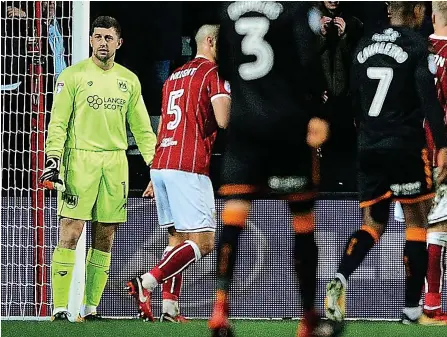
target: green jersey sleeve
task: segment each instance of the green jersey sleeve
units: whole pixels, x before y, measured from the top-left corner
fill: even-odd
[[[135,87],[130,100],[127,115],[127,119],[130,129],[134,136],[137,146],[147,165],[151,164],[154,158],[156,141],[156,136],[151,125],[148,112],[144,103],[141,93],[141,85],[138,78],[135,83]]]
[[[62,72],[58,78],[55,88],[50,121],[48,128],[48,131],[46,143],[46,153],[48,157],[56,157],[61,158],[67,137],[68,126],[73,112],[76,85],[75,84],[75,77],[66,70]]]

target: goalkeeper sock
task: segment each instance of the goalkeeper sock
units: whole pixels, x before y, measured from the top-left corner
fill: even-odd
[[[426,229],[422,228],[408,228],[406,231],[406,242],[404,250],[404,259],[406,279],[405,290],[405,306],[410,308],[413,307],[418,307],[424,283],[424,279],[426,274],[428,261],[428,253],[426,247]]]
[[[299,215],[294,215],[293,223],[296,234],[295,235],[295,246],[294,250],[295,264],[295,268],[299,282],[302,302],[304,312],[309,312],[314,309],[316,293],[317,280],[318,249],[315,241],[314,230],[314,216],[312,212],[307,214]]]
[[[361,229],[354,233],[351,237],[346,246],[344,254],[339,266],[337,273],[342,274],[347,281],[350,276],[358,267],[362,262],[368,253],[372,248],[376,242],[380,239],[379,233],[373,228],[369,226],[364,225]]]
[[[51,273],[52,277],[51,282],[53,294],[53,301],[55,309],[63,308],[67,308],[68,305],[69,291],[72,278],[75,261],[75,250],[62,248],[57,245],[53,253],[51,265]]]
[[[88,252],[87,258],[86,269],[86,275],[85,298],[84,300],[86,307],[91,306],[98,306],[102,296],[105,287],[107,282],[111,261],[111,253],[101,251],[96,249],[90,248]]]
[[[194,262],[198,261],[201,257],[201,253],[199,248],[195,242],[187,240],[173,248],[171,252],[168,253],[166,257],[159,262],[150,272],[143,275],[142,278],[142,285],[149,291],[153,291],[158,284],[171,278],[181,272]]]

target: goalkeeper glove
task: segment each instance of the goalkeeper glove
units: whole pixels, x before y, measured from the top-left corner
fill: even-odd
[[[45,164],[45,168],[39,180],[42,185],[46,188],[51,190],[55,189],[61,192],[65,192],[65,186],[63,182],[59,177],[59,168],[60,160],[55,157],[48,157]]]

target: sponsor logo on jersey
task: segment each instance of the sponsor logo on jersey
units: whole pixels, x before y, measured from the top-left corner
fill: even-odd
[[[59,94],[62,90],[64,86],[64,82],[57,82],[56,87],[56,94]]]
[[[79,197],[77,195],[73,195],[66,193],[62,193],[62,199],[66,204],[68,208],[74,208],[77,206]]]
[[[383,34],[377,34],[377,33],[373,35],[372,40],[378,42],[394,42],[398,39],[397,38],[401,36],[399,32],[392,29],[393,28],[388,28],[383,31]]]
[[[418,182],[409,183],[401,184],[392,184],[390,187],[395,196],[399,196],[412,195],[418,194],[421,192],[421,188],[422,184],[418,180]]]
[[[307,177],[293,176],[285,176],[281,177],[277,176],[271,176],[268,181],[268,186],[273,190],[278,193],[284,193],[297,192],[303,189],[307,185],[308,181]]]
[[[127,85],[127,81],[118,79],[117,81],[119,89],[124,92],[126,92],[128,90]]]
[[[97,95],[91,95],[87,97],[87,102],[89,106],[90,107],[96,110],[103,106],[104,109],[109,110],[117,110],[122,111],[123,106],[125,105],[127,101],[121,98],[105,97],[101,97]]]
[[[177,141],[173,140],[172,137],[170,137],[162,139],[161,144],[160,142],[160,147],[165,148],[163,147],[168,147],[177,145]]]

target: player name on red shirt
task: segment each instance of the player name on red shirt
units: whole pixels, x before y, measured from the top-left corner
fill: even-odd
[[[229,96],[230,92],[229,84],[219,77],[216,64],[203,57],[199,56],[172,72],[163,87],[161,128],[157,140],[156,152],[152,167],[154,169],[172,169],[207,175],[209,174],[209,170],[212,148],[215,141],[218,127],[212,107],[212,100],[223,95]]]

